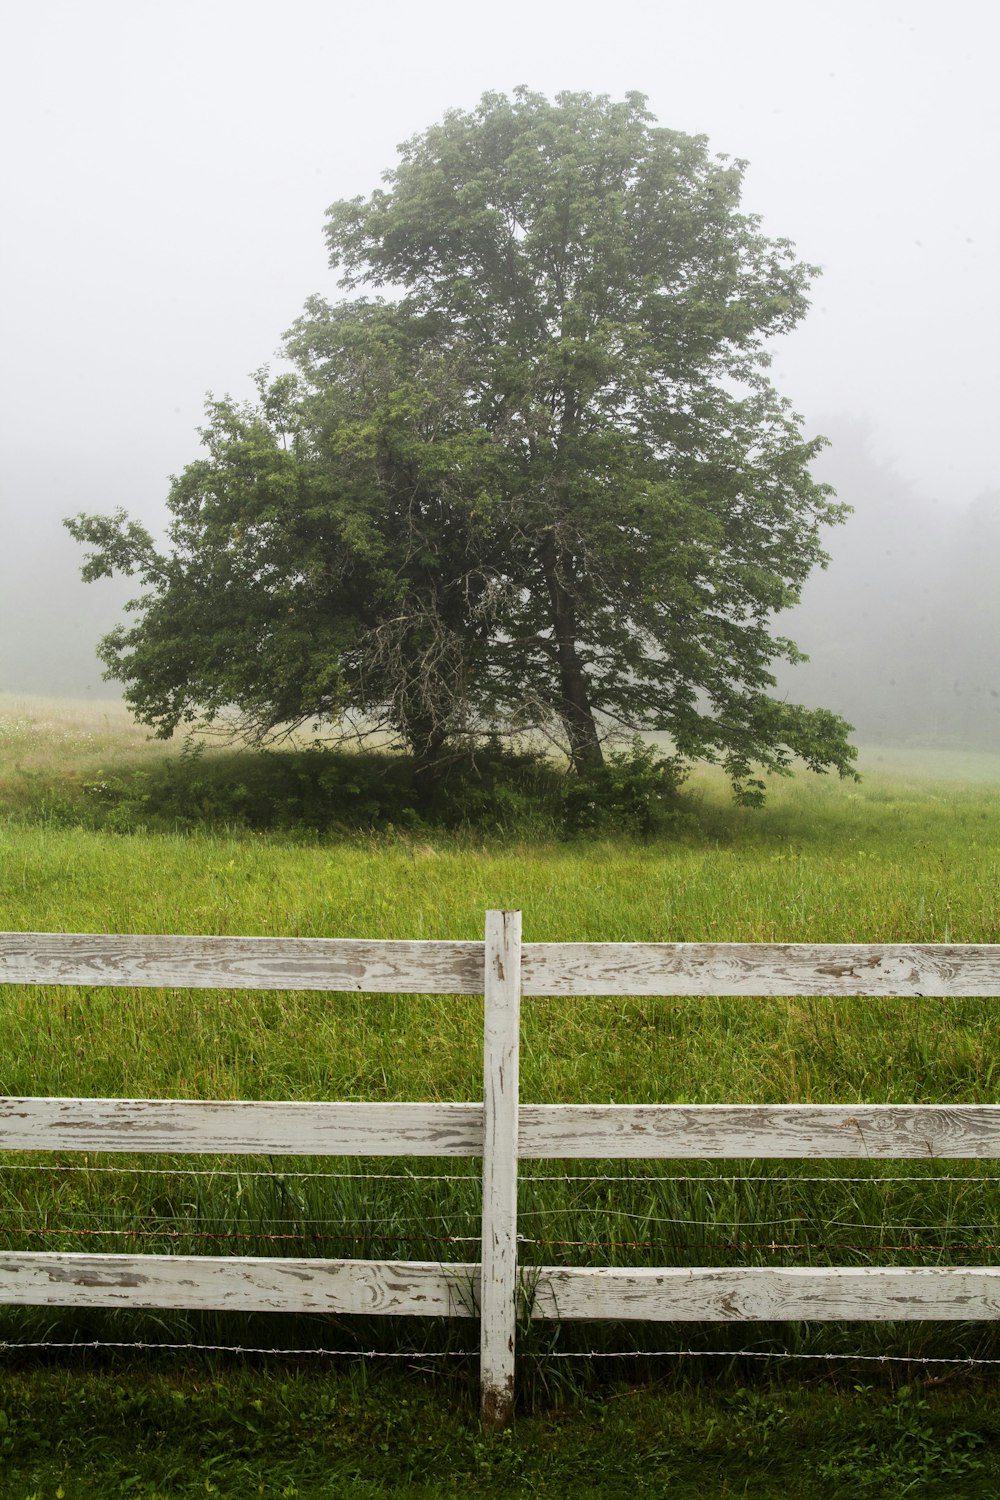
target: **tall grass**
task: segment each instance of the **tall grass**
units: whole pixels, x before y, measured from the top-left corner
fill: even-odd
[[[74,826],[64,801],[55,817],[16,778],[41,778],[56,800],[66,785],[155,752],[118,728],[68,727],[25,709],[30,734],[0,715],[0,795],[6,787],[8,818],[0,827],[0,926],[4,929],[441,938],[480,937],[486,907],[522,907],[527,940],[1000,942],[1000,778],[997,761],[895,762],[883,751],[868,756],[860,786],[807,778],[776,782],[764,812],[733,808],[718,776],[695,777],[687,813],[669,840],[569,840],[396,833],[348,838],[246,832],[116,833]],[[0,991],[0,1093],[278,1099],[474,1099],[481,1096],[481,1003],[471,998],[249,992],[11,988]],[[1000,1018],[995,1000],[637,999],[526,1000],[522,1040],[522,1098],[542,1102],[996,1101],[1000,1066]],[[997,1263],[1000,1212],[992,1164],[943,1171],[936,1163],[895,1166],[584,1164],[526,1166],[520,1202],[526,1262],[671,1264]],[[0,1190],[1,1246],[474,1259],[479,1196],[474,1168],[435,1163],[189,1160],[65,1156],[56,1161],[8,1156]],[[46,1313],[4,1314],[4,1329],[94,1336],[116,1330],[274,1343],[276,1328],[212,1319]],[[754,1336],[809,1349],[992,1350],[988,1331],[917,1329],[758,1330]],[[288,1336],[432,1346],[469,1332],[385,1325],[336,1329],[314,1322]],[[589,1329],[559,1331],[560,1348],[611,1347],[625,1335]],[[522,1345],[543,1360],[553,1334],[537,1329]],[[637,1349],[659,1343],[664,1332],[631,1331]],[[708,1331],[702,1339],[747,1340],[746,1330]]]

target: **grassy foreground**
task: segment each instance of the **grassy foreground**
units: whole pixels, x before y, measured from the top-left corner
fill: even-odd
[[[514,1434],[488,1442],[476,1430],[473,1328],[311,1323],[5,1313],[0,1336],[15,1342],[123,1341],[260,1344],[411,1351],[407,1361],[9,1350],[0,1358],[0,1496],[358,1495],[509,1495],[988,1496],[1000,1490],[994,1368],[905,1364],[929,1357],[1000,1358],[992,1327],[632,1329],[579,1326],[522,1340],[522,1413]],[[241,833],[118,834],[73,825],[56,793],[62,778],[92,785],[106,767],[158,755],[108,710],[104,726],[25,704],[12,718],[0,704],[0,929],[478,938],[487,906],[521,906],[527,939],[1000,942],[1000,758],[868,755],[860,786],[803,777],[776,784],[763,813],[732,808],[713,776],[696,779],[691,811],[671,839],[646,843],[388,835],[349,839]],[[480,1092],[481,1007],[463,999],[198,991],[0,990],[0,1093],[221,1097],[474,1099]],[[522,1098],[543,1101],[996,1101],[1000,1052],[996,1001],[530,1000],[524,1006]],[[526,1168],[521,1203],[525,1260],[638,1263],[997,1263],[1000,1212],[992,1164],[897,1164],[829,1169],[780,1163],[673,1172],[670,1163]],[[209,1162],[194,1176],[190,1161],[68,1156],[53,1164],[6,1157],[0,1175],[0,1248],[123,1249],[466,1258],[479,1207],[474,1176],[452,1182],[438,1164],[400,1163]],[[674,1347],[893,1357],[898,1363],[643,1358],[642,1350]],[[629,1359],[558,1359],[590,1351]],[[310,1167],[343,1175],[299,1180]]]
[[[1,1494],[11,1500],[90,1500],[96,1496],[141,1496],[148,1500],[192,1500],[196,1497],[334,1497],[343,1500],[392,1495],[438,1500],[502,1496],[627,1500],[632,1496],[765,1500],[894,1500],[906,1496],[929,1500],[992,1500],[1000,1483],[1000,1422],[992,1395],[968,1389],[779,1384],[722,1380],[714,1385],[608,1386],[599,1397],[580,1395],[572,1405],[522,1418],[510,1432],[487,1438],[449,1396],[414,1377],[359,1369],[338,1377],[260,1371],[215,1373],[192,1381],[191,1372],[62,1372],[6,1377],[0,1426]]]

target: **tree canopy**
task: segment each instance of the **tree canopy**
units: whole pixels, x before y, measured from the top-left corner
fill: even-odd
[[[705,140],[658,127],[640,98],[561,94],[552,102],[522,88],[455,113],[405,144],[382,189],[329,209],[326,238],[345,296],[335,303],[314,297],[286,338],[292,373],[260,378],[255,403],[209,402],[204,455],[172,482],[167,549],[122,513],[66,522],[90,550],[84,577],[136,572],[144,585],[130,622],[103,639],[100,654],[138,716],[166,736],[181,723],[237,709],[244,732],[260,737],[282,724],[353,717],[392,731],[426,762],[478,734],[541,731],[560,737],[579,772],[600,765],[608,731],[666,731],[682,757],[722,761],[739,795],[754,797],[758,768],[783,769],[797,756],[814,769],[851,770],[849,727],[835,715],[773,698],[773,663],[799,654],[772,626],[823,556],[820,530],[844,512],[808,467],[821,445],[768,380],[769,342],[802,319],[814,270],[740,208],[744,163],[712,155]]]

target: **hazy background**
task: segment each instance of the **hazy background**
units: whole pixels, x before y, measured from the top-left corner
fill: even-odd
[[[823,269],[806,324],[775,347],[775,384],[832,443],[821,471],[857,513],[828,543],[834,564],[810,584],[800,609],[780,623],[814,658],[781,680],[791,697],[842,711],[868,739],[1000,747],[1000,473],[996,459],[998,198],[996,187],[1000,13],[992,4],[930,0],[763,0],[597,4],[514,0],[489,8],[442,0],[359,8],[336,0],[172,0],[37,0],[7,11],[0,52],[2,162],[0,480],[0,690],[92,696],[116,690],[102,683],[93,645],[117,616],[128,585],[79,583],[79,550],[59,525],[66,514],[123,506],[155,527],[163,523],[167,477],[194,458],[205,391],[250,394],[249,372],[268,361],[309,293],[337,294],[323,251],[323,211],[333,199],[372,191],[400,141],[489,89],[644,91],[662,125],[708,136],[713,149],[749,159],[745,206]]]

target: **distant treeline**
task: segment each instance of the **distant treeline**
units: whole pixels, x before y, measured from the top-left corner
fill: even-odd
[[[799,701],[830,706],[855,724],[860,741],[1000,749],[1000,488],[963,505],[952,497],[924,499],[890,467],[872,457],[863,428],[848,426],[842,430],[826,426],[833,444],[822,460],[822,475],[855,510],[845,526],[828,537],[831,565],[808,581],[801,606],[788,617],[788,632],[810,656],[810,662],[785,671],[780,685]]]

